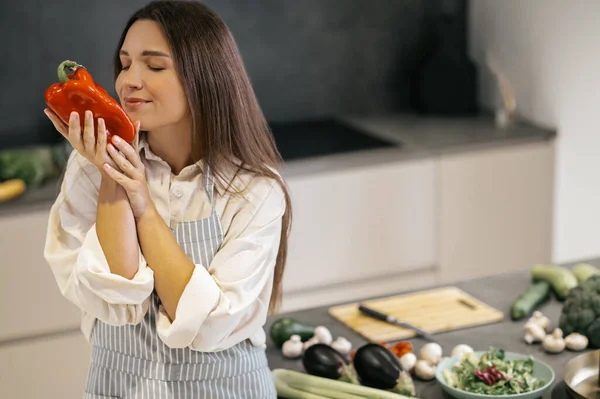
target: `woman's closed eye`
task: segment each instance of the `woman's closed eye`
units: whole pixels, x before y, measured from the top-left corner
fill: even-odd
[[[147,68],[151,70],[156,72],[161,71],[167,69],[163,67],[159,67],[148,65]],[[121,70],[125,71],[129,69],[130,66],[128,65],[122,65]]]

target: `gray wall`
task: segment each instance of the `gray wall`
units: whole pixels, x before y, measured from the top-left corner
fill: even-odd
[[[260,102],[268,119],[274,121],[309,118],[338,113],[390,112],[408,109],[408,84],[411,68],[419,51],[427,16],[443,7],[443,0],[208,0],[207,4],[215,9],[224,19],[235,35]],[[1,107],[0,112],[0,148],[49,142],[60,140],[43,114],[43,91],[56,80],[56,67],[63,59],[73,59],[87,66],[97,81],[112,92],[113,88],[111,56],[122,28],[131,13],[147,0],[97,0],[84,2],[80,0],[23,0],[12,2],[2,0],[0,4],[0,34],[4,39],[3,51],[8,61],[0,64]]]

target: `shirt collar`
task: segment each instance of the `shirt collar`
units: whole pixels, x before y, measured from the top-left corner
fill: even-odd
[[[164,160],[152,152],[147,141],[146,132],[140,132],[137,139],[138,141],[137,145],[139,157],[148,160],[160,162],[166,164]],[[213,174],[212,176],[214,180],[215,184],[215,188],[220,196],[224,195],[226,191],[228,184],[224,182],[222,178]],[[204,164],[201,160],[195,164],[187,167],[180,173],[187,174],[194,174],[198,170],[202,173],[204,173]]]

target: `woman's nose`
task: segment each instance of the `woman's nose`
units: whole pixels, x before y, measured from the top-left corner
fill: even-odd
[[[142,86],[142,81],[139,79],[135,79],[127,78],[124,82],[125,86],[129,88],[136,89],[140,89]]]
[[[128,88],[139,89],[143,86],[142,81],[140,74],[131,68],[125,72],[125,75],[123,80],[123,84]]]

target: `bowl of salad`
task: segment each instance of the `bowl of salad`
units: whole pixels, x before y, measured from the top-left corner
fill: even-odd
[[[469,399],[498,397],[516,399],[531,399],[540,398],[544,392],[550,388],[555,378],[555,373],[549,365],[528,355],[506,352],[502,349],[492,348],[488,351],[477,351],[446,359],[436,367],[436,378],[445,392],[452,397],[458,399]]]

